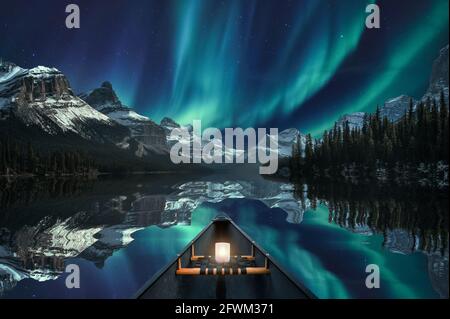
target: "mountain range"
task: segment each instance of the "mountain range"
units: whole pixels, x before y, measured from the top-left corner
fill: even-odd
[[[413,97],[403,94],[397,97],[387,100],[379,109],[381,117],[387,117],[390,121],[395,122],[399,120],[404,116],[408,109],[410,101],[412,100],[414,110],[419,102],[427,102],[428,99],[432,99],[439,100],[441,91],[443,92],[448,106],[449,98],[449,44],[447,46],[441,49],[438,56],[433,63],[428,88],[424,95],[418,100]],[[347,120],[350,128],[362,128],[365,114],[365,112],[355,112],[341,116],[337,122],[337,125],[342,127]]]
[[[111,83],[106,81],[90,92],[75,95],[66,76],[56,69],[40,66],[30,69],[25,69],[9,62],[3,62],[0,66],[0,131],[26,143],[32,143],[36,148],[50,150],[79,149],[86,151],[101,163],[109,161],[114,157],[115,162],[137,165],[141,167],[147,163],[146,168],[170,167],[169,151],[171,146],[180,140],[170,137],[171,129],[182,126],[166,116],[159,125],[149,118],[137,113],[130,107],[123,104],[115,92]],[[292,145],[301,135],[297,129],[288,129],[279,133],[279,156],[290,157]],[[224,148],[224,152],[234,154],[237,150]],[[192,131],[192,126],[186,125],[187,129]],[[201,141],[205,144],[210,141]]]
[[[114,165],[133,167],[134,170],[138,169],[153,170],[173,168],[168,156],[169,152],[164,128],[145,116],[140,115],[121,103],[110,83],[106,82],[90,92],[79,96],[75,95],[66,76],[56,69],[40,66],[30,69],[25,69],[9,62],[2,62],[0,66],[0,133],[23,143],[30,143],[39,151],[53,151],[76,150],[85,152],[92,156],[99,165],[106,167]]]
[[[181,125],[166,116],[159,125],[149,118],[138,113],[121,102],[110,82],[103,82],[100,87],[76,96],[66,76],[55,68],[40,66],[30,69],[25,69],[9,62],[0,62],[0,134],[10,136],[24,143],[30,143],[39,150],[55,151],[66,150],[80,150],[89,154],[103,167],[115,166],[130,167],[134,170],[160,170],[176,168],[169,159],[170,146],[179,141],[170,139],[170,130]],[[380,108],[380,114],[395,122],[403,116],[408,108],[410,99],[416,104],[429,98],[437,99],[442,90],[448,103],[448,45],[440,51],[433,65],[428,89],[420,100],[404,95],[387,100]],[[305,136],[296,129],[292,128],[279,132],[278,151],[280,158],[288,158],[292,153],[292,145],[300,138],[304,149]],[[347,120],[351,128],[361,127],[366,113],[358,112],[344,115],[336,122],[341,127]],[[223,149],[227,153],[236,153],[234,149]]]

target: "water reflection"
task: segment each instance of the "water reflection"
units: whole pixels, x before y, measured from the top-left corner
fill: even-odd
[[[448,200],[436,197],[405,196],[405,192],[383,191],[326,184],[307,185],[299,183],[294,185],[285,181],[267,180],[257,176],[234,178],[224,175],[200,177],[166,176],[162,175],[121,179],[105,178],[99,181],[61,180],[28,180],[2,185],[0,193],[0,294],[7,296],[30,296],[29,290],[37,291],[51,287],[55,292],[45,295],[59,297],[61,292],[50,281],[58,282],[64,275],[65,263],[76,260],[86,265],[90,263],[96,267],[85,266],[92,276],[100,273],[107,277],[116,277],[115,273],[105,265],[109,260],[112,264],[126,257],[135,274],[127,276],[122,268],[121,276],[129,280],[112,293],[105,290],[115,290],[107,286],[93,294],[88,293],[82,296],[127,297],[160,268],[183,246],[219,211],[225,211],[268,249],[276,251],[274,236],[290,236],[291,232],[313,233],[309,241],[315,236],[323,236],[317,226],[332,223],[349,232],[364,236],[383,235],[382,247],[390,252],[403,254],[422,253],[426,256],[430,283],[439,296],[448,296]],[[324,278],[332,277],[329,269],[319,267],[322,248],[316,249],[308,242],[291,241],[290,251],[298,252],[297,259],[316,259],[312,266]],[[294,272],[305,273],[307,266],[298,269],[289,266],[299,263],[279,250],[277,258]],[[324,294],[323,297],[343,297],[338,293]],[[304,282],[309,279],[298,275]],[[271,212],[266,219],[264,212]],[[327,216],[321,214],[328,209]],[[135,259],[143,262],[134,264]],[[19,285],[22,280],[28,284]],[[274,216],[272,212],[282,212]],[[350,297],[358,297],[353,292]],[[301,225],[305,218],[310,219]]]
[[[447,193],[427,192],[422,189],[404,189],[384,187],[378,187],[374,185],[360,185],[356,187],[350,185],[327,183],[316,183],[307,185],[299,183],[295,186],[296,199],[305,200],[304,188],[308,187],[307,196],[315,203],[320,202],[325,203],[329,211],[329,221],[358,234],[370,236],[375,233],[381,234],[383,238],[382,246],[394,253],[408,255],[417,252],[424,253],[427,257],[427,266],[431,284],[441,297],[448,298],[448,293],[449,270],[448,266],[449,220],[449,205]]]
[[[105,180],[98,182],[74,180],[26,180],[4,186],[0,195],[2,206],[0,234],[0,272],[1,278],[0,293],[12,289],[17,282],[26,278],[42,281],[55,279],[64,271],[64,260],[78,256],[93,263],[100,268],[113,253],[131,243],[135,232],[152,225],[165,228],[177,225],[191,225],[191,213],[202,203],[217,203],[227,199],[247,198],[260,200],[270,207],[282,207],[288,214],[287,220],[299,222],[304,211],[295,202],[292,185],[262,180],[264,179],[230,181],[224,177],[196,181],[184,180],[170,176],[158,176],[157,180],[142,178],[128,178],[124,180]]]

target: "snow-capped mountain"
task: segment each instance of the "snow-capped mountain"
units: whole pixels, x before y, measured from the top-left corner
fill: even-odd
[[[300,133],[296,128],[290,128],[279,132],[278,137],[278,142],[277,146],[279,158],[287,158],[292,156],[293,145],[297,143],[300,138],[300,150],[303,155],[306,143],[306,136]],[[272,139],[268,133],[267,136],[267,140]],[[267,144],[267,149],[271,146],[268,140]]]
[[[121,166],[134,169],[165,169],[174,167],[168,158],[168,150],[165,137],[164,129],[149,119],[124,106],[116,96],[110,84],[106,83],[101,88],[94,90],[81,98],[75,95],[65,75],[55,68],[40,66],[30,69],[25,69],[9,62],[0,62],[0,134],[7,134],[17,140],[31,143],[38,152],[80,151],[86,154],[100,166],[110,167]],[[90,105],[85,99],[93,103],[98,109]]]
[[[194,181],[181,184],[177,188],[177,192],[167,197],[165,211],[175,211],[178,215],[182,212],[192,212],[197,207],[203,203],[218,203],[227,199],[238,198],[242,198],[258,200],[271,208],[279,208],[286,213],[286,221],[290,223],[301,223],[305,212],[311,208],[311,202],[305,197],[305,201],[300,201],[295,197],[293,185],[276,181],[270,181],[263,179],[259,180],[244,180],[202,181]]]
[[[395,122],[399,121],[406,113],[408,111],[411,99],[413,103],[413,107],[417,102],[411,97],[406,95],[401,95],[397,97],[390,99],[385,102],[384,106],[380,107],[380,115],[383,119],[383,117],[387,117],[390,121]]]
[[[168,152],[165,133],[163,128],[155,123],[149,118],[139,114],[132,109],[124,105],[117,96],[110,82],[104,82],[101,87],[95,89],[89,93],[79,96],[87,103],[113,121],[130,129],[130,134],[139,144],[138,150],[136,155],[146,155],[148,150],[158,153],[163,154]]]
[[[172,119],[168,117],[165,117],[161,120],[160,125],[165,130],[166,136],[170,136],[172,129],[181,127],[180,124],[179,124]]]
[[[282,158],[289,158],[292,154],[292,146],[297,143],[298,139],[300,138],[301,151],[303,152],[306,141],[306,137],[303,135],[295,128],[291,128],[279,132],[277,146],[278,152],[278,156]],[[183,141],[178,137],[171,137],[171,131],[175,128],[187,128],[189,132],[192,132],[192,126],[183,126],[174,121],[172,118],[165,117],[160,124],[166,132],[166,136],[169,147],[177,143],[192,143],[192,134],[189,141]],[[247,160],[248,152],[243,153],[243,151],[232,148],[229,148],[223,145],[224,141],[216,140],[211,141],[216,145],[221,148],[224,155],[233,156],[243,154],[245,160]],[[267,141],[266,152],[270,146],[270,140],[274,139],[268,134],[266,134]],[[202,141],[202,147],[212,140],[207,139]],[[258,151],[259,147],[257,144],[256,148],[256,152]]]
[[[300,138],[300,149],[303,153],[306,142],[306,137],[300,133],[298,129],[292,128],[283,131],[279,133],[278,140],[278,151],[280,157],[290,157],[292,154],[292,149],[293,145],[297,143]]]
[[[73,94],[72,90],[66,77],[57,69],[40,66],[30,69],[25,69],[8,62],[3,62],[0,66],[0,120],[6,120],[12,118],[18,120],[27,127],[31,126],[39,128],[47,134],[54,135],[69,133],[73,133],[85,139],[104,143],[109,142],[118,143],[126,137],[126,131],[106,116],[95,109]]]
[[[398,121],[405,115],[409,108],[409,104],[412,97],[405,95],[400,95],[400,96],[387,100],[379,109],[380,115],[382,118],[386,116],[389,121],[395,122]],[[369,113],[361,112],[354,112],[354,113],[342,115],[337,122],[337,125],[342,128],[347,121],[350,129],[361,128],[363,127],[365,117]],[[417,102],[413,98],[413,107]]]
[[[439,55],[433,63],[432,70],[429,83],[429,87],[427,91],[420,101],[426,102],[430,98],[438,101],[440,97],[440,92],[443,91],[448,106],[449,88],[448,76],[449,68],[449,47],[448,45],[440,51]],[[381,106],[379,110],[382,117],[386,116],[390,121],[395,122],[401,119],[405,115],[409,108],[410,101],[412,98],[414,111],[418,101],[413,98],[404,94],[388,100]],[[348,120],[350,128],[362,128],[365,112],[355,112],[355,113],[347,114],[341,117],[337,122],[338,125],[342,127],[346,120],[347,122]]]
[[[380,116],[385,117],[390,121],[395,122],[401,119],[406,113],[409,107],[409,103],[412,98],[406,95],[402,95],[388,100],[379,108]],[[348,122],[350,129],[361,128],[363,127],[365,117],[369,113],[361,112],[353,112],[355,113],[346,114],[340,117],[337,122],[338,127],[343,128],[345,122]],[[413,106],[417,103],[413,98]]]
[[[342,115],[337,122],[337,125],[342,128],[343,127],[345,122],[349,122],[348,123],[350,129],[360,128],[363,126],[364,120],[366,113],[362,112],[356,112],[354,113]]]

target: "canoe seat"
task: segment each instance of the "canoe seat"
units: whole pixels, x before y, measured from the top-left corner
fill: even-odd
[[[191,256],[191,263],[190,267],[181,268],[181,261],[179,260],[178,267],[176,271],[176,275],[260,275],[269,274],[270,270],[268,269],[267,264],[263,267],[257,267],[256,264],[255,257],[251,256],[236,256],[230,257],[230,263],[217,264],[214,257],[208,256]]]

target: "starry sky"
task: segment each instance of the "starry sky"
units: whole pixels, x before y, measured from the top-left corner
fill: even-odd
[[[0,9],[0,57],[27,68],[39,65],[54,66],[66,74],[76,94],[89,91],[107,80],[111,82],[123,103],[157,121],[168,115],[184,125],[200,118],[204,127],[277,127],[281,129],[294,127],[317,136],[334,123],[342,114],[359,111],[372,111],[387,99],[403,94],[421,97],[427,88],[432,62],[448,41],[449,31],[448,0],[376,1],[381,9],[381,29],[365,28],[365,7],[374,0],[168,0],[161,1],[137,0],[85,0],[3,0]],[[81,29],[65,28],[65,7],[70,3],[79,4],[81,12]]]

